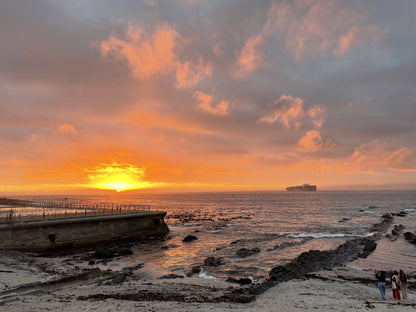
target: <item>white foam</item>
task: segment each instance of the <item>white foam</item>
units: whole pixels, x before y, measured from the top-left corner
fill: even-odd
[[[341,233],[336,234],[332,234],[314,233],[316,234],[308,233],[300,233],[298,234],[289,234],[286,236],[293,238],[313,238],[317,239],[324,238],[334,238],[353,237],[359,237],[358,235],[348,234],[339,234]]]
[[[209,275],[202,267],[201,270],[198,275],[199,278],[209,279],[213,279],[216,280],[219,278]]]

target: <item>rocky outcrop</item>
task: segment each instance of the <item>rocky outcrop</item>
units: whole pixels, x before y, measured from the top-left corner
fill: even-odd
[[[382,216],[382,221],[376,224],[374,224],[370,230],[370,232],[376,232],[385,233],[393,220],[393,216],[391,214],[387,213]]]
[[[193,235],[190,235],[186,236],[183,240],[183,242],[189,242],[199,239],[195,236]]]
[[[236,253],[237,256],[241,258],[244,258],[255,254],[260,252],[260,248],[256,247],[251,249],[243,248],[239,249]]]
[[[216,267],[220,265],[224,265],[225,263],[223,258],[221,257],[218,258],[214,257],[209,257],[205,259],[204,264],[204,265],[212,267]]]
[[[279,283],[295,279],[300,279],[307,278],[307,273],[317,271],[326,268],[337,266],[350,261],[359,257],[366,257],[370,252],[376,248],[376,243],[373,238],[361,238],[348,241],[338,247],[334,250],[327,250],[323,251],[317,250],[312,250],[303,253],[286,265],[277,266],[271,269],[269,275],[261,285],[252,287],[251,289],[251,293],[256,294],[260,294],[269,288]]]
[[[410,232],[405,232],[403,235],[404,237],[409,243],[416,244],[416,235],[414,233]]]

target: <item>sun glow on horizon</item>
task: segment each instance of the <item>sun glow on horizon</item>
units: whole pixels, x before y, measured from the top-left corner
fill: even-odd
[[[87,185],[92,188],[113,190],[119,192],[128,190],[141,189],[152,187],[152,183],[143,180],[145,173],[145,169],[137,167],[131,164],[122,164],[114,162],[110,164],[101,164],[91,169],[87,169],[86,172],[91,173],[87,176],[91,182]]]

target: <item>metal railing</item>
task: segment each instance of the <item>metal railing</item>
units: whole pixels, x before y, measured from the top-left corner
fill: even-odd
[[[0,223],[10,223],[30,221],[68,218],[72,218],[108,215],[113,215],[137,212],[146,212],[150,211],[150,205],[121,204],[105,203],[90,204],[80,203],[50,202],[26,202],[23,208],[22,205],[16,206],[11,206],[0,208]]]

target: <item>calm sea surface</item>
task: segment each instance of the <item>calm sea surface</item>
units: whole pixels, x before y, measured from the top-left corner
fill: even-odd
[[[120,193],[110,197],[88,196],[68,196],[67,201],[95,203],[106,202],[140,204],[150,204],[152,210],[160,210],[167,211],[166,222],[170,229],[167,239],[138,243],[133,247],[134,253],[131,257],[113,261],[107,264],[107,268],[115,269],[144,262],[143,274],[155,277],[170,273],[183,274],[193,266],[202,265],[207,257],[222,258],[224,264],[216,267],[204,267],[199,276],[203,278],[250,277],[257,281],[262,280],[272,267],[289,261],[304,251],[312,249],[329,249],[337,246],[350,238],[369,235],[368,231],[372,224],[379,222],[382,213],[408,211],[407,217],[395,217],[394,224],[404,224],[407,231],[416,232],[416,191],[361,191],[357,192],[319,191],[302,193],[284,192],[253,192],[201,193],[145,195],[127,195]],[[356,266],[369,269],[392,268],[399,266],[407,271],[416,271],[416,247],[406,242],[401,238],[393,242],[386,238],[379,241],[379,248],[366,260],[356,262]],[[243,248],[251,250],[258,247],[260,251],[250,256],[242,257],[236,253]],[[198,239],[189,243],[181,242],[186,235],[196,235]],[[63,200],[63,197],[44,197],[30,197],[39,200]]]

